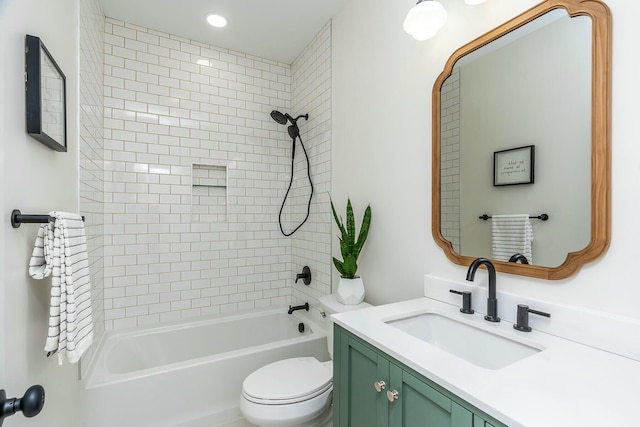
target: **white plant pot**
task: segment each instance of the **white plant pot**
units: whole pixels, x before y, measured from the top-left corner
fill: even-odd
[[[363,282],[361,277],[357,277],[353,279],[349,279],[341,277],[339,281],[336,297],[337,301],[346,305],[356,305],[360,303],[364,300],[365,292]]]

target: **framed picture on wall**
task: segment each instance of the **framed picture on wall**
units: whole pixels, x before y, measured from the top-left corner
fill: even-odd
[[[38,37],[26,35],[25,42],[26,100],[26,121],[27,133],[37,140],[54,150],[61,152],[67,152],[66,107],[66,77],[46,47]]]
[[[526,146],[503,150],[494,152],[494,169],[493,186],[500,186],[530,184],[534,183],[535,145]]]

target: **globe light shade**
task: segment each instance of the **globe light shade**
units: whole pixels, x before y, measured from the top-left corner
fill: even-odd
[[[410,9],[404,22],[403,27],[408,34],[412,35],[414,39],[422,41],[432,38],[445,24],[447,17],[447,13],[441,3],[435,0],[422,0]]]
[[[477,5],[485,2],[487,0],[465,0],[466,3],[470,5]]]

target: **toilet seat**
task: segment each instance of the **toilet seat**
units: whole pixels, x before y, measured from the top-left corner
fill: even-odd
[[[267,365],[250,374],[244,381],[242,394],[244,398],[251,402],[266,405],[281,405],[297,403],[312,399],[332,388],[332,371],[326,363],[322,363],[312,357],[301,357],[281,360]]]

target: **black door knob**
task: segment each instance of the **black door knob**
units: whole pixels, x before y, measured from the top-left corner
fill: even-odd
[[[44,405],[45,399],[45,393],[44,388],[40,385],[33,385],[27,389],[23,397],[19,398],[11,398],[7,399],[5,390],[0,390],[0,425],[1,427],[5,418],[14,414],[19,411],[22,411],[25,417],[32,417],[40,413]]]

